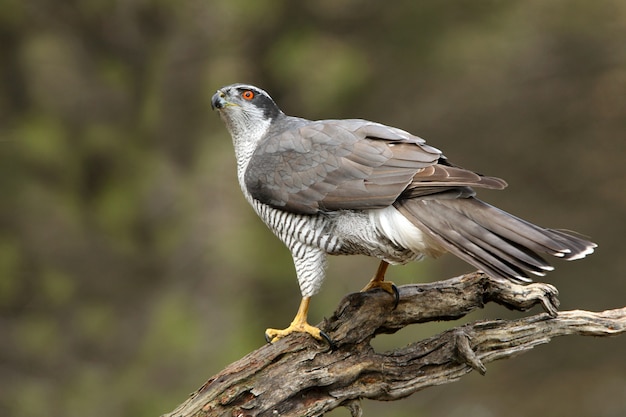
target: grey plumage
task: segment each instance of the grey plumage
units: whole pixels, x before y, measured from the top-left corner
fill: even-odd
[[[469,185],[491,188],[504,188],[505,182],[499,179],[483,176],[446,164],[439,150],[425,144],[424,140],[401,130],[362,120],[328,120],[312,122],[298,118],[299,123],[279,133],[266,137],[258,143],[252,157],[253,161],[248,167],[245,176],[245,186],[255,199],[287,211],[306,214],[338,210],[356,210],[388,207],[400,198],[414,198],[434,193],[440,193],[446,189]]]
[[[403,130],[364,120],[331,120],[311,121],[284,115],[266,92],[254,86],[237,84],[221,88],[213,97],[212,106],[217,108],[233,139],[237,159],[239,183],[245,196],[268,226],[291,250],[303,296],[308,297],[316,293],[324,278],[325,254],[365,254],[394,264],[405,263],[427,255],[436,256],[444,252],[451,252],[495,278],[530,281],[530,274],[542,275],[553,268],[541,257],[546,254],[569,260],[581,258],[592,252],[596,245],[572,233],[539,227],[476,199],[474,188],[504,189],[507,183],[499,178],[484,176],[451,164],[439,150],[426,144],[424,140]]]

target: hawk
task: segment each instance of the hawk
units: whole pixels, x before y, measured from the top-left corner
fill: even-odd
[[[327,335],[306,321],[311,297],[317,293],[324,279],[327,255],[366,255],[380,259],[380,267],[364,289],[382,288],[398,297],[397,288],[383,277],[389,264],[401,264],[450,252],[494,278],[526,283],[532,275],[542,276],[554,268],[542,258],[544,254],[568,260],[580,259],[593,252],[597,245],[570,232],[540,227],[503,211],[476,198],[474,188],[503,189],[507,185],[504,180],[479,174],[452,164],[439,150],[426,144],[425,140],[406,131],[370,121],[357,119],[313,121],[284,114],[266,91],[252,85],[235,84],[219,88],[212,98],[211,105],[219,114],[232,138],[237,162],[238,181],[246,199],[269,228],[291,251],[302,298],[297,314],[287,329],[266,329],[266,340],[273,342],[293,332],[305,332],[317,339],[330,341]]]

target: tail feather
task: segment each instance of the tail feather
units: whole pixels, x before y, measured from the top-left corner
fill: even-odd
[[[447,200],[438,201],[453,211],[463,215],[468,219],[482,225],[491,232],[517,243],[531,250],[559,257],[563,257],[572,251],[573,242],[569,242],[563,235],[555,233],[550,229],[542,228],[474,198]]]
[[[531,282],[529,274],[542,276],[554,268],[539,255],[548,254],[568,260],[579,259],[593,252],[596,244],[565,231],[543,228],[521,219],[474,198],[453,199],[411,199],[398,202],[396,208],[417,227],[443,248],[495,278],[505,278],[516,281]]]
[[[575,232],[564,230],[550,229],[552,233],[558,236],[570,245],[572,248],[571,252],[564,254],[563,259],[568,260],[574,260],[581,259],[594,252],[594,250],[598,245],[587,240]]]

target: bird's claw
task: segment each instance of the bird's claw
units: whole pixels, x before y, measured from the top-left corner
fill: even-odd
[[[369,291],[375,289],[381,289],[390,294],[394,297],[394,302],[393,309],[397,308],[399,302],[400,296],[398,288],[394,283],[390,281],[385,281],[372,279],[361,291],[364,292]]]
[[[400,299],[400,296],[398,288],[395,284],[392,283],[392,289],[394,297],[394,305],[393,307],[394,311],[397,307]]]
[[[305,322],[306,323],[299,323],[295,324],[293,323],[285,329],[274,329],[270,328],[266,329],[264,336],[267,343],[273,343],[293,333],[306,333],[310,335],[315,339],[321,341],[325,341],[332,351],[335,347],[335,345],[327,333],[316,327],[312,326]]]
[[[321,330],[320,331],[320,336],[325,340],[329,347],[329,349],[330,351],[335,350],[336,346],[332,340],[327,333]]]

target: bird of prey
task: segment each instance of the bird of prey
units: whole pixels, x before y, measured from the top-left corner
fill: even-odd
[[[554,268],[540,256],[545,254],[568,260],[580,259],[591,253],[597,245],[570,232],[540,227],[507,213],[476,198],[474,188],[504,189],[507,185],[504,180],[479,174],[452,164],[439,150],[426,144],[425,140],[403,130],[370,121],[357,119],[313,121],[284,114],[266,91],[252,85],[234,84],[218,89],[211,99],[212,108],[218,112],[232,138],[237,162],[238,181],[246,199],[269,228],[291,251],[302,296],[299,309],[290,326],[282,330],[266,329],[266,339],[272,342],[294,332],[305,332],[317,339],[331,341],[326,334],[306,322],[310,298],[318,292],[325,276],[326,255],[367,255],[381,260],[378,270],[364,290],[381,288],[398,297],[397,288],[383,278],[388,264],[403,264],[429,256],[450,252],[494,278],[530,283],[530,275],[542,276]]]

